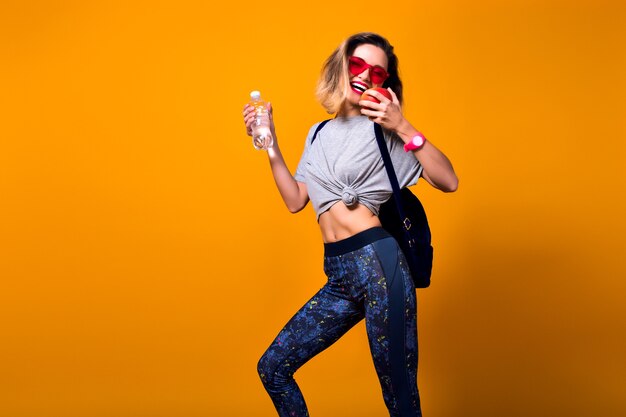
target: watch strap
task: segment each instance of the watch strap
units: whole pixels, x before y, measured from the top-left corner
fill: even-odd
[[[419,149],[423,146],[426,140],[424,136],[419,132],[417,134],[412,137],[410,141],[405,144],[404,147],[405,152],[408,152]],[[417,145],[415,142],[417,137],[421,138],[421,144]]]

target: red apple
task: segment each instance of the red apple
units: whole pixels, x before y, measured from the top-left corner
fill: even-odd
[[[376,87],[369,90],[367,91],[373,90],[374,90],[380,93],[390,100],[392,100],[392,97],[390,92],[386,89],[380,87]],[[373,96],[368,94],[366,90],[363,94],[362,93],[361,100],[366,100],[371,101],[376,103],[380,103],[380,102],[377,98]]]

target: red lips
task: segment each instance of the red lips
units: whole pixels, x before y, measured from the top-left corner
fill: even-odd
[[[352,90],[360,95],[364,93],[369,87],[368,85],[362,82],[358,81],[352,81],[350,84]]]

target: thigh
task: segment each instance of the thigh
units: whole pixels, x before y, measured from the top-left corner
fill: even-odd
[[[273,368],[284,367],[292,374],[307,361],[331,345],[364,317],[362,311],[354,302],[333,295],[325,286],[316,294],[293,316],[279,333],[266,352],[264,358],[272,362]]]

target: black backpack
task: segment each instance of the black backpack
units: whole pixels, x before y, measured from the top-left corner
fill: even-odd
[[[389,177],[393,192],[393,197],[381,205],[379,209],[379,219],[384,229],[396,239],[406,258],[416,288],[425,288],[429,286],[432,269],[433,255],[433,248],[431,244],[431,234],[424,208],[418,198],[407,188],[400,190],[399,185],[383,135],[382,128],[379,124],[374,123],[376,137],[384,164]],[[318,125],[314,133],[311,143],[316,139],[318,133],[329,120],[325,120]]]

